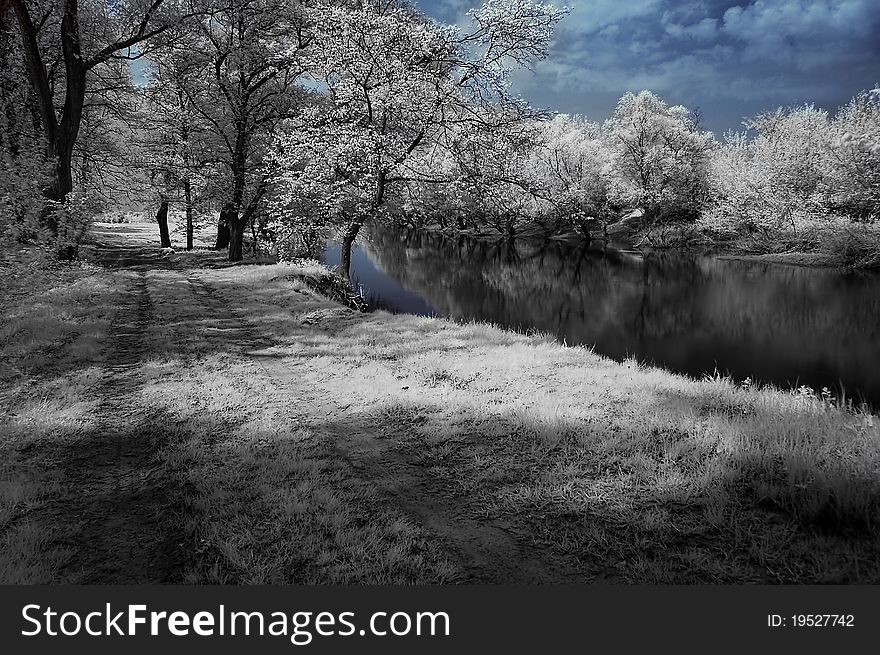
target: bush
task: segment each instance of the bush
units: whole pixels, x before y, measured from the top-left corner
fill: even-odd
[[[828,234],[823,245],[824,250],[829,254],[829,264],[848,268],[869,269],[880,269],[880,229],[873,226],[864,225],[862,226],[843,226],[839,229]]]
[[[0,153],[0,236],[5,241],[12,240],[22,243],[44,242],[50,235],[44,224],[44,213],[47,204],[41,189],[48,183],[48,167],[43,164],[39,156],[20,156],[14,159],[6,153]]]
[[[57,228],[53,241],[53,248],[59,259],[75,259],[78,255],[79,247],[88,234],[94,215],[94,204],[88,195],[74,191],[69,194],[63,203],[53,203],[53,210]]]

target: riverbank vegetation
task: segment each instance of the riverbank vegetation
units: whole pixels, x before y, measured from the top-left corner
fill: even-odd
[[[743,130],[718,137],[702,129],[700,113],[668,104],[650,91],[624,94],[611,118],[603,122],[534,110],[510,92],[510,75],[547,54],[553,30],[567,11],[529,0],[492,0],[470,12],[468,25],[442,26],[402,0],[367,2],[247,0],[160,0],[153,5],[127,1],[106,12],[99,3],[56,2],[39,13],[24,0],[0,3],[0,103],[0,225],[3,241],[43,241],[63,257],[72,257],[95,214],[134,209],[155,214],[163,247],[170,246],[166,216],[177,205],[187,218],[186,248],[201,220],[216,224],[214,247],[238,262],[246,247],[294,257],[335,232],[343,241],[343,273],[352,241],[367,220],[398,221],[413,226],[493,238],[564,235],[586,239],[625,240],[646,248],[685,247],[827,265],[868,268],[880,266],[877,202],[880,194],[880,90],[863,91],[834,113],[808,105],[766,111],[744,122]],[[130,62],[147,62],[134,79]]]
[[[763,113],[745,122],[743,132],[727,133],[722,141],[699,128],[699,116],[682,107],[671,107],[649,91],[622,97],[613,117],[601,124],[565,115],[527,125],[529,136],[518,149],[501,148],[497,143],[474,146],[454,194],[424,193],[422,188],[411,189],[412,222],[418,226],[447,228],[455,216],[459,226],[478,232],[552,234],[576,232],[587,238],[615,238],[652,249],[678,247],[751,255],[775,255],[779,261],[794,261],[797,253],[814,253],[817,257],[800,257],[799,261],[822,265],[875,268],[880,264],[880,233],[876,225],[880,187],[880,90],[861,93],[833,115],[809,105]],[[487,178],[503,181],[487,193],[478,182]]]

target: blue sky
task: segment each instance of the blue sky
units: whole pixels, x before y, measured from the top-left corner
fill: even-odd
[[[880,0],[597,0],[572,0],[566,3],[572,10],[559,27],[549,58],[535,66],[534,73],[516,75],[514,89],[534,106],[569,113],[579,113],[597,121],[608,117],[623,92],[650,89],[671,103],[701,108],[705,127],[720,134],[729,129],[739,129],[742,119],[763,110],[809,102],[832,111],[860,90],[873,88],[880,79]],[[463,23],[465,12],[481,0],[412,0],[422,11],[444,22]]]

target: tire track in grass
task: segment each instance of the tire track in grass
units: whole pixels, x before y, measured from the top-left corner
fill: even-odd
[[[260,334],[253,318],[244,316],[218,297],[220,293],[205,281],[191,276],[190,280],[197,296],[218,311],[226,312],[229,320],[238,319],[240,328],[227,327],[232,340],[244,338],[246,343],[237,343],[237,350],[261,369],[287,397],[296,399],[296,420],[320,433],[330,446],[336,459],[345,463],[349,475],[378,490],[388,503],[411,518],[434,538],[444,552],[462,571],[467,581],[485,583],[570,583],[580,578],[590,580],[592,576],[577,573],[576,567],[536,544],[513,525],[501,520],[486,521],[475,516],[469,499],[462,497],[455,479],[445,479],[430,472],[419,461],[421,456],[393,437],[347,412],[352,398],[335,396],[332,392],[323,393],[313,384],[316,373],[303,363],[293,364],[278,357],[262,357],[259,350],[276,345],[274,340]],[[329,316],[320,315],[319,322],[339,320],[332,312]]]
[[[485,520],[475,517],[468,499],[462,497],[456,480],[435,475],[419,463],[419,454],[408,450],[406,445],[391,437],[381,437],[371,430],[352,428],[337,429],[336,451],[364,478],[379,486],[388,498],[435,535],[466,573],[470,583],[551,584],[576,582],[576,570],[568,563],[539,547],[513,525],[496,519]]]
[[[118,307],[111,324],[109,339],[112,349],[107,360],[106,377],[100,388],[101,402],[94,415],[94,427],[81,439],[60,446],[56,461],[63,472],[63,495],[54,501],[53,521],[76,526],[59,545],[72,554],[59,572],[62,582],[80,584],[126,584],[172,582],[184,556],[174,541],[173,527],[165,519],[175,499],[158,456],[164,444],[152,427],[165,419],[158,410],[144,411],[132,402],[142,384],[139,367],[147,355],[146,331],[150,325],[153,309],[147,278],[143,270],[134,273],[124,300]]]
[[[99,414],[108,423],[112,414],[131,415],[133,409],[119,406],[137,390],[133,366],[145,356],[144,331],[150,324],[149,290],[144,270],[165,270],[153,280],[173,300],[192,298],[180,318],[184,332],[171,332],[168,345],[156,347],[196,363],[200,352],[228,353],[229,359],[254,365],[256,374],[275,387],[284,400],[281,409],[268,400],[258,411],[282,410],[290,424],[310,428],[320,437],[314,446],[334,460],[344,478],[335,483],[347,489],[366,488],[376,490],[386,508],[410,517],[458,568],[466,581],[496,583],[573,582],[571,567],[509,524],[483,520],[475,514],[473,504],[452,481],[429,471],[419,460],[418,443],[402,444],[406,439],[403,428],[375,425],[365,418],[348,411],[352,399],[340,392],[320,389],[319,372],[311,369],[308,360],[296,362],[263,351],[282,344],[259,323],[259,315],[247,315],[224,288],[205,278],[209,271],[186,269],[182,262],[158,261],[155,256],[139,257],[136,246],[122,242],[113,250],[114,265],[138,269],[139,298],[137,320],[114,322],[114,338],[118,339],[114,370],[106,386],[106,397]],[[138,557],[144,565],[132,565],[129,579],[169,580],[188,563],[154,518],[164,511],[155,505],[161,496],[148,491],[161,481],[168,492],[165,503],[178,499],[185,505],[183,480],[169,480],[153,473],[162,444],[106,439],[83,451],[105,457],[109,444],[115,446],[114,488],[101,474],[100,465],[85,466],[99,488],[125,498],[125,506],[92,499],[83,503],[87,518],[93,520],[99,511],[110,511],[118,538],[103,533],[107,530],[83,530],[96,544],[92,555],[80,554],[75,563],[85,569],[102,569],[101,561],[113,547],[120,549],[128,563]],[[330,312],[307,330],[332,329],[338,313]],[[145,424],[164,418],[155,414],[143,417]]]

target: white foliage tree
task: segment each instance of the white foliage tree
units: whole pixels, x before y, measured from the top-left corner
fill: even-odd
[[[670,106],[648,90],[637,94],[627,93],[619,101],[613,117],[606,124],[617,167],[625,184],[620,189],[619,203],[643,207],[647,224],[670,218],[695,218],[705,199],[709,158],[715,143],[711,133],[701,131],[692,114],[683,106]]]
[[[857,95],[836,114],[830,125],[832,137],[826,160],[829,171],[826,178],[830,200],[835,207],[861,221],[875,222],[880,214],[880,87]]]
[[[606,227],[608,222],[616,215],[615,197],[621,195],[617,188],[620,184],[615,165],[614,154],[600,126],[581,117],[561,114],[544,124],[540,141],[534,152],[547,197],[551,199],[555,211],[559,216],[563,229],[578,229],[587,240],[591,239],[590,229],[594,227]]]
[[[345,222],[342,271],[348,272],[351,245],[365,221],[382,214],[391,195],[399,203],[401,190],[413,181],[432,177],[422,166],[438,148],[447,148],[452,138],[470,126],[497,127],[524,119],[527,108],[509,93],[508,76],[513,68],[545,55],[552,29],[565,11],[526,0],[493,0],[469,13],[473,25],[468,30],[437,24],[401,2],[394,1],[348,7],[322,8],[316,20],[317,34],[308,69],[326,97],[321,106],[288,123],[285,134],[276,141],[277,186],[276,211],[279,216],[301,197],[312,198],[324,220]]]
[[[765,236],[786,229],[798,231],[801,225],[824,213],[827,196],[831,134],[827,112],[807,106],[764,112],[745,122],[745,126],[754,133],[750,140],[748,133],[729,134],[725,143],[718,151],[712,161],[712,182],[716,205],[703,217],[703,223],[719,234],[750,233],[757,232]]]
[[[778,206],[780,214],[787,217],[799,209],[816,209],[821,203],[821,192],[826,171],[824,158],[831,144],[827,111],[817,109],[811,105],[790,109],[780,109],[760,114],[746,123],[746,127],[755,131],[754,147],[755,153],[754,165],[764,173],[768,181],[769,189]]]

